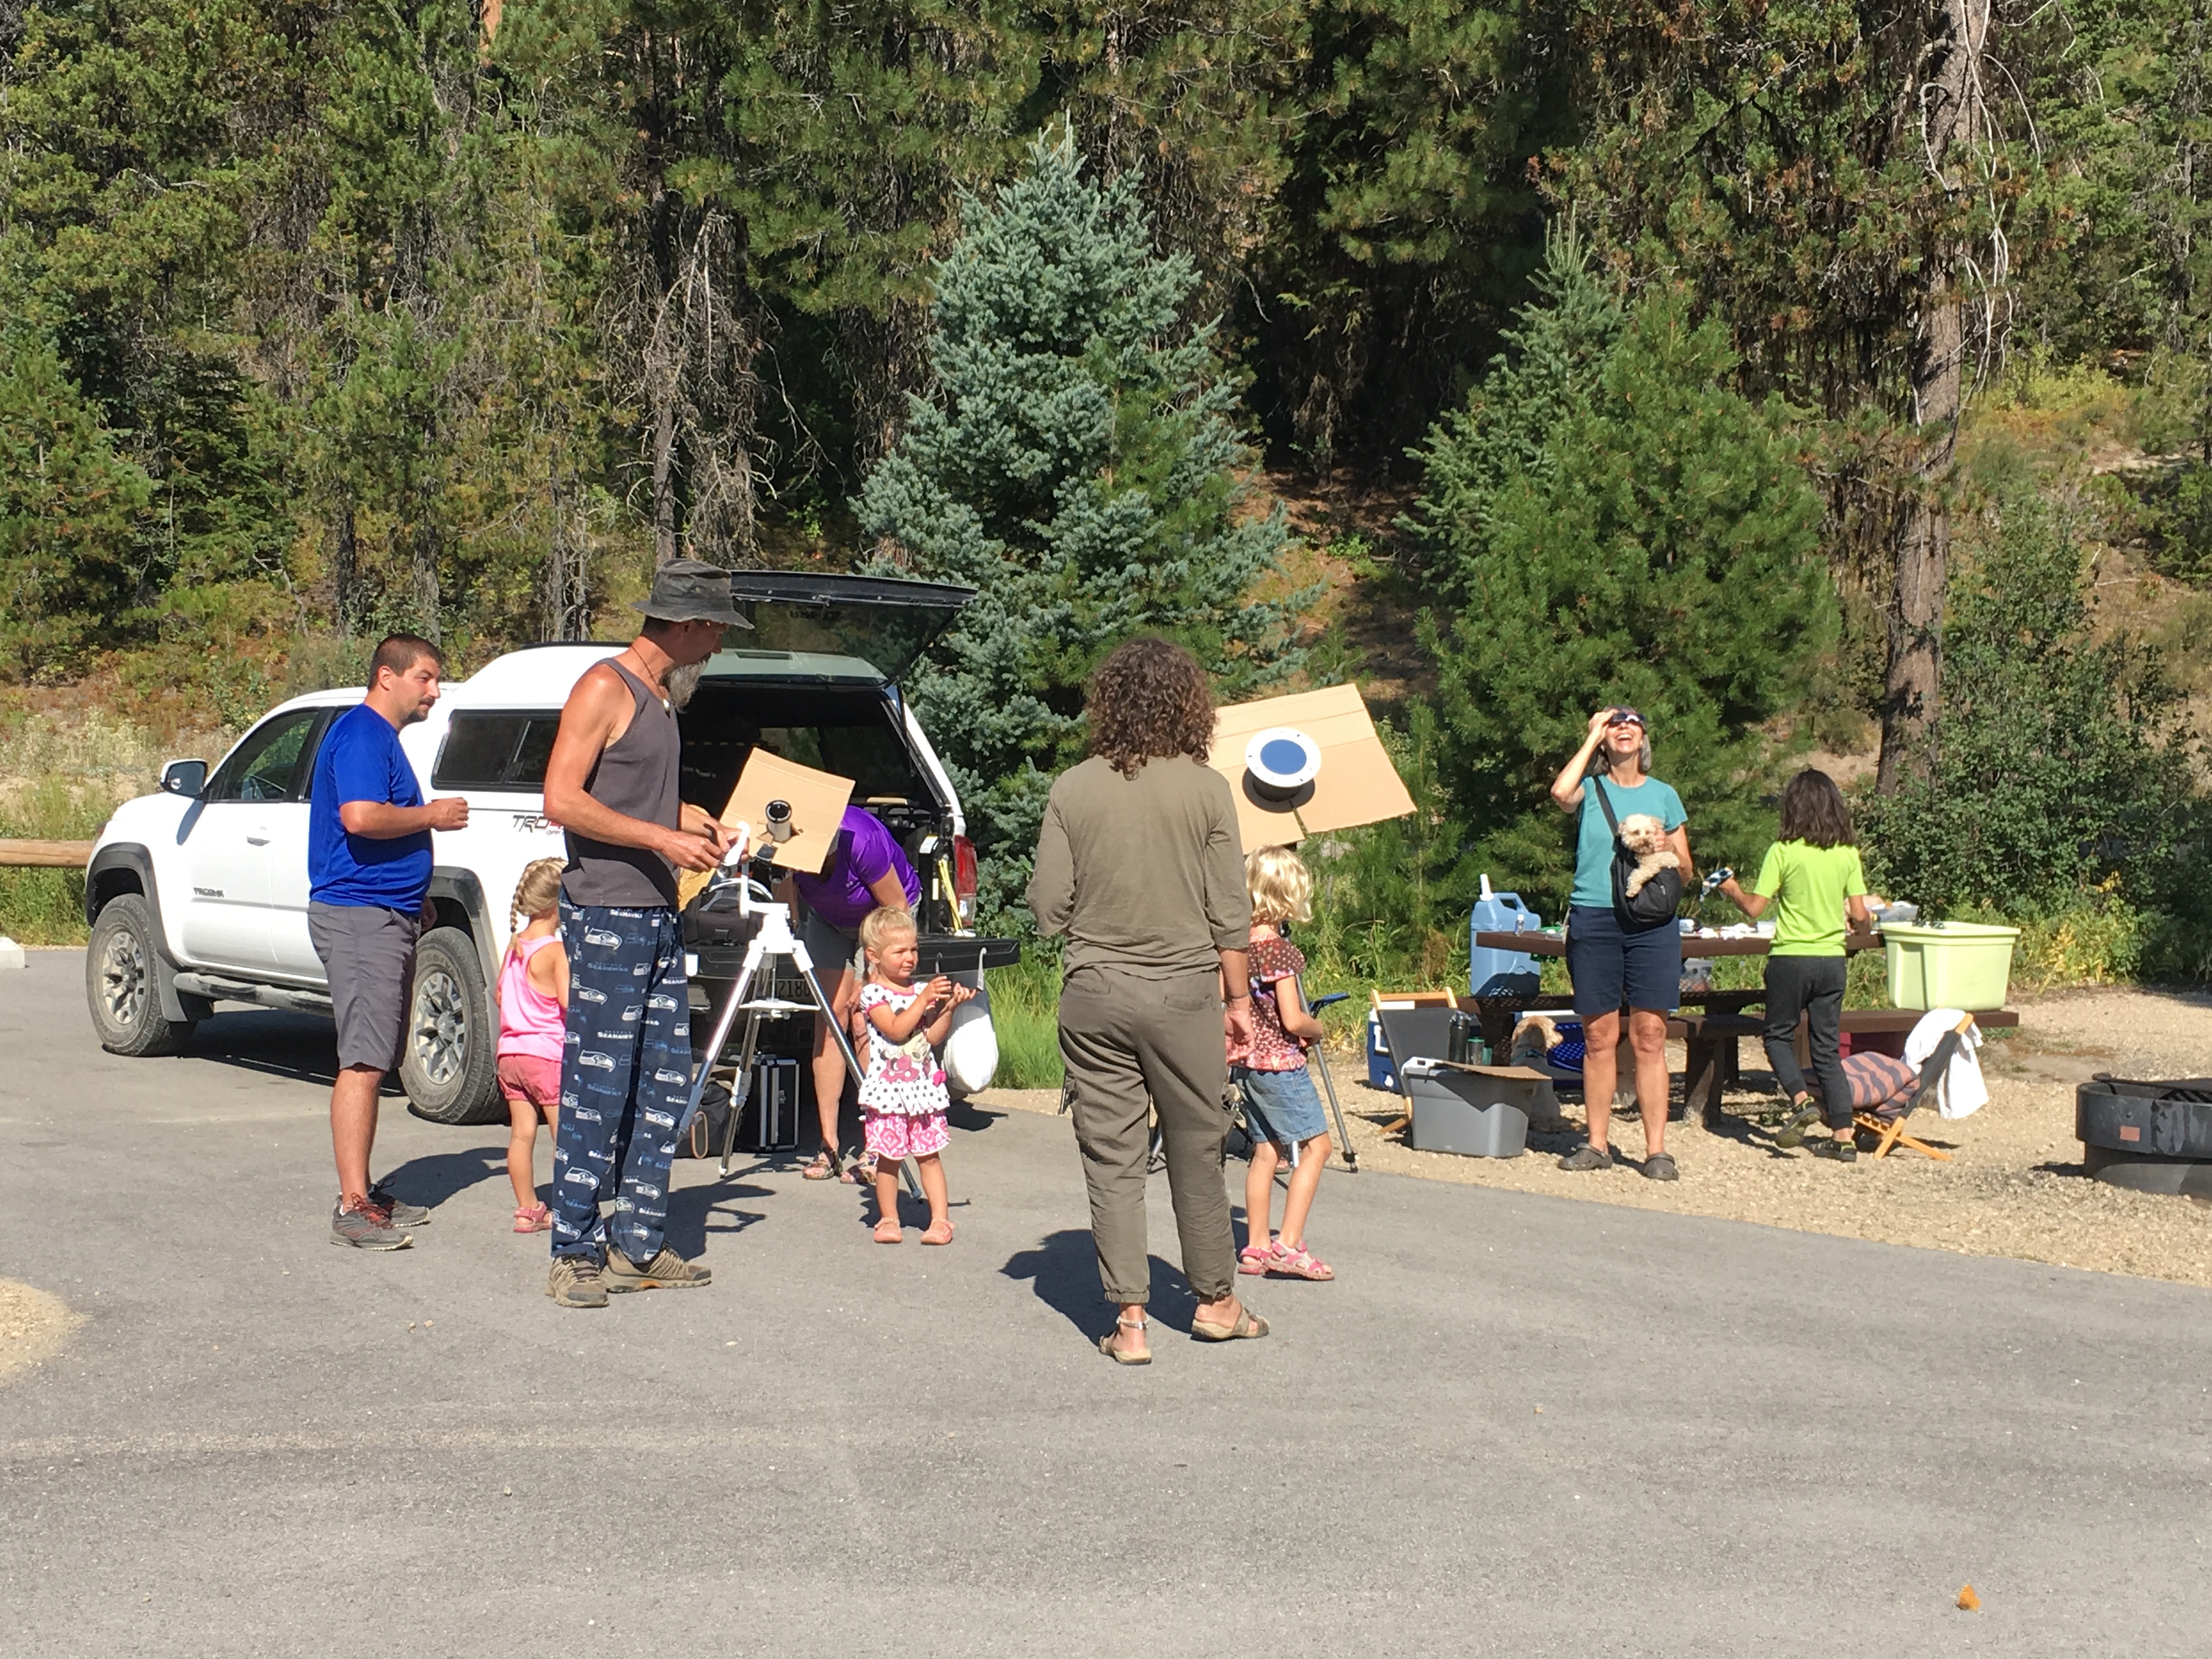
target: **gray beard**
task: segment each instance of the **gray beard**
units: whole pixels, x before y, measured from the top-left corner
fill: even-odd
[[[698,663],[670,669],[665,677],[664,689],[671,707],[680,711],[686,707],[698,688],[706,664]]]

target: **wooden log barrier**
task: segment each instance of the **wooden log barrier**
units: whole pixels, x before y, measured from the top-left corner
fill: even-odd
[[[0,866],[68,868],[84,869],[95,847],[94,842],[31,839],[0,839]]]

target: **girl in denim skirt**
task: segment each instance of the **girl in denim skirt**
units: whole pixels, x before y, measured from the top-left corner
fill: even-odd
[[[1304,1245],[1305,1223],[1332,1148],[1319,1097],[1308,1068],[1304,1049],[1324,1036],[1319,1022],[1308,1012],[1301,984],[1305,958],[1281,932],[1284,924],[1310,919],[1311,878],[1295,852],[1279,846],[1255,850],[1245,862],[1253,917],[1249,948],[1253,1037],[1248,1048],[1230,1052],[1233,1076],[1241,1087],[1254,1146],[1245,1187],[1249,1244],[1239,1253],[1239,1273],[1331,1280],[1334,1272]],[[1285,1158],[1292,1162],[1280,1234],[1271,1237],[1270,1216],[1276,1171]]]

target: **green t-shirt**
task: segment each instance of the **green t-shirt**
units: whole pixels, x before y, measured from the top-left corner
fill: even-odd
[[[1858,849],[1850,844],[1820,849],[1802,841],[1771,844],[1750,892],[1775,900],[1772,956],[1843,956],[1846,927],[1846,899],[1867,893]]]

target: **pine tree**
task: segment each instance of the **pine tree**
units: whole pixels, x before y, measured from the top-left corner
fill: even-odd
[[[1557,767],[1581,742],[1590,710],[1610,701],[1636,705],[1651,720],[1659,775],[1683,795],[1701,863],[1747,857],[1771,822],[1761,802],[1767,721],[1790,706],[1832,629],[1834,597],[1816,544],[1822,507],[1794,454],[1779,401],[1756,404],[1729,388],[1734,362],[1717,324],[1692,325],[1682,295],[1663,289],[1623,309],[1562,238],[1553,243],[1538,301],[1522,311],[1513,356],[1499,358],[1465,413],[1437,426],[1423,455],[1431,483],[1420,518],[1439,588],[1453,604],[1423,630],[1438,660],[1442,713],[1450,747],[1444,773],[1474,837],[1467,871],[1486,869],[1551,913],[1562,906],[1571,868],[1571,839],[1546,792]]]
[[[854,509],[891,562],[915,574],[971,584],[980,594],[909,688],[955,777],[977,843],[990,851],[987,908],[1016,909],[1051,776],[1080,755],[1084,679],[1107,647],[1139,630],[1181,638],[1208,666],[1224,700],[1250,694],[1289,666],[1291,617],[1304,595],[1261,602],[1252,590],[1275,566],[1286,536],[1281,515],[1252,516],[1241,473],[1250,460],[1232,419],[1237,390],[1217,357],[1214,324],[1188,327],[1181,313],[1198,279],[1188,259],[1157,255],[1130,178],[1103,186],[1085,180],[1071,134],[1036,142],[1024,172],[989,204],[966,203],[966,230],[938,269],[930,350],[936,388],[911,402],[904,436],[867,479]]]

